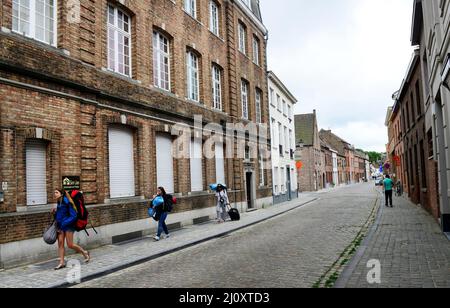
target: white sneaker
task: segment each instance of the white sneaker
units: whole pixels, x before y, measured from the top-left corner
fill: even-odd
[[[160,241],[160,237],[156,236],[154,238],[155,241]]]
[[[166,239],[170,238],[170,234],[166,234],[168,235],[164,235],[164,239]]]

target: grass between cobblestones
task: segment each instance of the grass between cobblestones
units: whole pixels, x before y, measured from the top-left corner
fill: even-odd
[[[346,264],[351,260],[353,256],[361,245],[369,230],[372,225],[375,221],[378,212],[379,206],[378,197],[375,201],[374,206],[367,220],[354,240],[350,244],[327,271],[322,275],[316,283],[314,283],[313,288],[333,288],[335,284],[339,277],[342,273]]]

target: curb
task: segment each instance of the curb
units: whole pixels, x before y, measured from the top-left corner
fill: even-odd
[[[314,198],[287,210],[264,218],[242,226],[211,236],[186,244],[180,246],[157,254],[145,257],[140,258],[140,259],[107,268],[108,269],[101,270],[95,273],[89,274],[82,278],[81,283],[83,283],[106,276],[124,269],[139,265],[174,253],[215,239],[220,238],[233,233],[250,227],[285,214],[292,211],[314,202],[321,198]],[[61,282],[48,286],[48,288],[66,288],[77,285],[66,282]]]
[[[369,229],[369,231],[366,235],[361,245],[351,260],[344,269],[334,286],[334,288],[345,288],[349,281],[357,266],[364,255],[365,252],[369,245],[369,243],[372,239],[374,234],[379,227],[384,208],[382,200],[380,201],[381,196],[379,196],[376,201],[381,203],[380,204],[376,218],[373,224]]]

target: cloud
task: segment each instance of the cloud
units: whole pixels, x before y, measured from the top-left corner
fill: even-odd
[[[314,1],[298,0],[261,0],[263,19],[269,31],[268,59],[269,69],[277,74],[299,101],[295,109],[296,113],[307,113],[316,108],[320,126],[345,133],[349,142],[356,144],[358,140],[364,140],[361,130],[343,131],[358,124],[366,123],[364,132],[377,131],[380,136],[364,142],[365,147],[382,149],[387,141],[386,130],[382,131],[387,107],[392,104],[391,95],[398,89],[406,71],[413,50],[409,42],[412,11],[412,2],[408,0],[318,0]]]

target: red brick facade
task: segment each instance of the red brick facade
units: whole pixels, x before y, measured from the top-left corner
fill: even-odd
[[[204,123],[233,123],[241,121],[242,111],[240,89],[241,78],[250,84],[249,105],[250,121],[256,121],[255,90],[262,91],[262,115],[264,124],[269,120],[266,70],[266,45],[265,32],[233,1],[216,0],[219,7],[219,37],[209,30],[209,1],[199,0],[197,20],[183,11],[183,1],[160,0],[156,1],[93,1],[81,0],[81,23],[68,23],[66,1],[58,1],[57,46],[51,46],[12,32],[12,0],[1,2],[0,64],[0,182],[8,183],[4,203],[0,203],[0,244],[15,241],[39,237],[48,220],[48,213],[18,213],[17,209],[27,207],[25,148],[27,141],[39,139],[47,145],[46,180],[48,203],[54,203],[51,192],[60,186],[62,176],[80,176],[82,189],[91,208],[93,223],[98,226],[146,218],[145,200],[155,193],[157,185],[155,135],[160,132],[170,132],[175,122],[193,126],[194,115],[202,115]],[[113,124],[130,128],[133,134],[135,188],[136,198],[120,201],[110,200],[108,130]],[[118,7],[131,17],[131,78],[107,71],[107,11],[108,3]],[[176,211],[180,212],[214,206],[214,196],[207,193],[207,185],[216,181],[215,159],[204,159],[203,164],[204,195],[190,196],[190,159],[174,159],[174,191],[181,196]],[[169,38],[171,67],[170,93],[153,87],[152,37],[153,30],[159,31]],[[243,159],[230,158],[225,160],[225,177],[231,190],[230,197],[233,202],[247,201]],[[193,50],[199,58],[199,103],[188,101],[186,86],[186,50]],[[211,69],[213,64],[221,67],[223,111],[214,111],[211,87]],[[248,56],[239,52],[237,46],[237,22],[244,22],[247,28]],[[255,200],[272,196],[271,171],[265,173],[266,187],[257,187]],[[252,37],[258,37],[260,53],[260,66],[252,62]],[[251,166],[255,179],[259,178],[258,160],[252,160]]]

